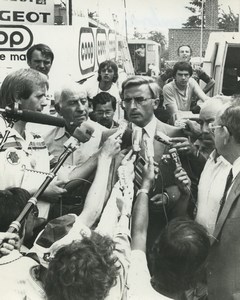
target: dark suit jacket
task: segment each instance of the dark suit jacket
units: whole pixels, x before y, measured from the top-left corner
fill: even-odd
[[[210,252],[207,269],[209,300],[240,300],[240,172],[235,179],[233,185],[230,190],[214,231],[212,242],[212,246]]]

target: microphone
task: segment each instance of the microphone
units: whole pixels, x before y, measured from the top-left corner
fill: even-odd
[[[178,167],[182,167],[182,166],[178,153],[176,148],[171,148],[170,150],[169,148],[169,153],[171,157],[171,158],[174,162],[177,170]]]
[[[170,140],[171,138],[165,134],[160,131],[157,131],[156,136],[155,134],[154,139],[168,146],[171,146],[172,144],[172,142]]]
[[[10,118],[16,120],[16,121],[21,120],[27,122],[37,123],[42,124],[60,127],[64,127],[65,125],[65,120],[62,118],[54,117],[40,112],[36,112],[28,110],[24,110],[12,109],[8,107],[4,108],[6,109],[0,109],[0,113],[6,118]]]
[[[80,126],[75,129],[71,137],[64,143],[64,147],[67,148],[73,148],[74,150],[81,144],[79,143],[84,143],[90,140],[95,129],[94,128],[88,121],[84,121]]]
[[[142,132],[142,129],[138,127],[136,127],[133,129],[132,138],[132,144],[133,152],[136,153],[140,151],[141,149]]]
[[[127,122],[123,120],[123,122],[122,120],[119,124],[119,126],[114,134],[111,135],[111,137],[116,138],[120,137],[121,139],[123,135],[127,128],[128,124]]]
[[[154,150],[153,141],[150,141],[152,140],[148,137],[144,137],[145,154],[145,157],[148,157],[149,160],[152,160],[154,157]]]

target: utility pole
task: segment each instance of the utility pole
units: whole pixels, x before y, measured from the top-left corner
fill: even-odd
[[[124,7],[125,21],[125,28],[126,40],[128,43],[128,35],[127,20],[127,13],[126,4],[126,0],[122,0],[124,1]]]
[[[201,13],[201,24],[200,39],[200,54],[199,52],[200,56],[199,54],[200,58],[200,64],[201,62],[202,55],[203,43],[203,34],[204,18],[204,0],[202,0]]]

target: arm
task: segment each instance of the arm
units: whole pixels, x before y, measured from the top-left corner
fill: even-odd
[[[206,93],[207,93],[212,89],[215,84],[215,80],[209,76],[204,72],[202,68],[201,68],[197,71],[199,78],[200,79],[206,83],[205,87],[203,88],[203,92]]]
[[[99,155],[98,160],[97,168],[94,180],[88,193],[85,202],[83,210],[78,219],[76,223],[79,222],[89,227],[91,227],[99,217],[102,211],[104,203],[106,190],[107,186],[109,171],[113,156],[117,154],[120,150],[120,144],[118,139],[113,138],[109,138],[104,144]]]
[[[192,81],[193,79],[194,89],[194,93],[197,97],[197,98],[202,100],[203,102],[210,99],[203,91],[198,84],[193,78]]]
[[[178,107],[175,98],[174,94],[171,87],[171,83],[165,85],[163,89],[163,93],[164,101],[163,105],[165,106],[167,111],[170,115],[170,117],[171,119],[173,115],[178,112]]]
[[[211,80],[207,83],[203,89],[203,92],[206,94],[212,89],[215,84],[215,80],[211,78],[209,79]]]
[[[182,167],[178,167],[175,171],[175,176],[177,187],[180,193],[179,197],[176,197],[175,205],[172,207],[171,214],[171,218],[182,216],[186,216],[187,214],[187,209],[189,202],[191,192],[190,189],[191,185],[191,181],[188,176],[186,172]],[[170,198],[174,198],[174,194],[175,193],[171,194],[171,191],[166,188]]]
[[[132,250],[140,250],[146,252],[146,244],[148,224],[148,194],[142,192],[138,194],[133,210],[132,219],[132,245],[131,243]],[[144,166],[143,180],[142,184],[141,189],[145,189],[149,192],[150,188],[151,189],[154,178],[154,169],[153,162],[149,162]]]

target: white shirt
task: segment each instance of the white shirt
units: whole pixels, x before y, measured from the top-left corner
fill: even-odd
[[[127,295],[128,295],[127,299],[130,300],[169,300],[171,299],[155,291],[152,286],[150,281],[151,279],[150,273],[147,264],[146,255],[143,251],[139,250],[133,250],[131,253],[131,262],[128,275],[128,284],[127,284],[129,289]]]
[[[215,159],[216,151],[214,150],[210,155],[206,163],[201,175],[198,187],[198,208],[197,212],[196,221],[204,226],[207,230],[209,234],[213,234],[220,205],[220,201],[223,195],[226,183],[226,180],[232,165],[221,156],[220,156]],[[240,159],[237,167],[240,168]]]

